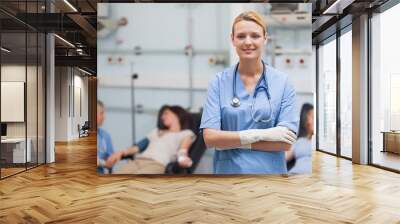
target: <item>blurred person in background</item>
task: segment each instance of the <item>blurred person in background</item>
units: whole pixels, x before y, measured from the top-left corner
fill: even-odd
[[[101,127],[103,124],[105,119],[104,108],[104,104],[99,99],[97,102],[97,127],[98,125],[97,134],[97,172],[101,174],[105,173],[107,172],[106,161],[109,157],[111,155],[114,153],[114,150],[110,134],[102,128]]]
[[[195,138],[195,134],[189,129],[190,121],[189,115],[181,106],[172,106],[164,105],[159,111],[158,116],[157,127],[150,132],[146,138],[142,140],[135,146],[112,154],[106,162],[106,166],[110,167],[123,158],[131,155],[135,155],[135,158],[113,173],[122,174],[163,174],[167,165],[171,162],[178,161],[179,165],[183,167],[189,167],[192,165],[192,161],[188,155],[188,151]]]
[[[310,174],[312,171],[312,137],[314,133],[314,110],[313,105],[307,103],[302,105],[300,116],[300,121],[298,134],[298,138],[296,142],[289,151],[286,152],[286,160],[288,163],[288,170],[289,174]]]

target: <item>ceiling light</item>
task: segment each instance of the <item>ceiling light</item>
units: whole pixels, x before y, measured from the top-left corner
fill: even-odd
[[[3,51],[7,53],[10,53],[12,51],[6,48],[2,47],[1,46],[1,51]]]
[[[78,71],[79,70],[82,72],[91,76],[92,74],[89,72],[78,67]]]
[[[79,48],[77,48],[76,51],[78,54],[79,55],[83,55],[84,51],[83,53],[83,49]]]
[[[78,12],[78,10],[69,2],[67,1],[69,0],[64,0],[64,1],[74,12]]]
[[[68,45],[74,48],[75,48],[75,45],[74,45],[65,39],[60,36],[56,34],[53,35],[55,36],[59,39],[61,40]]]
[[[335,11],[338,4],[340,1],[341,0],[337,0],[332,4],[325,10],[324,11],[322,14],[326,14],[331,13],[332,10],[335,9]]]
[[[354,2],[354,0],[337,0],[327,8],[322,14],[342,14],[344,9]]]

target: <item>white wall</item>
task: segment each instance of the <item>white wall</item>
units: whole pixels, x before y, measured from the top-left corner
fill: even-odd
[[[83,77],[81,72],[77,74],[75,73],[80,71],[76,70],[75,69],[74,82],[74,96],[72,96],[74,99],[74,106],[73,110],[74,110],[72,122],[71,127],[72,127],[71,134],[74,138],[78,137],[78,128],[77,130],[78,123],[81,127],[83,125],[85,121],[88,121],[88,80],[87,76]]]
[[[4,82],[22,82],[26,84],[25,76],[26,72],[26,67],[21,65],[2,65],[1,70],[1,81]],[[25,136],[25,131],[23,127],[24,127],[24,121],[20,122],[7,122],[8,124],[8,136],[23,137]],[[0,109],[2,110],[2,114],[7,113],[13,112],[11,111],[6,111],[10,109],[11,108],[3,107]],[[22,112],[22,116],[24,116],[24,105],[22,108],[18,108],[22,110],[23,111],[18,111],[18,114]],[[34,68],[31,67],[27,67],[28,71],[30,71]],[[9,97],[1,95],[2,99],[7,98]],[[2,94],[3,92],[5,90],[2,90]],[[4,106],[3,103],[2,101],[2,105]],[[24,120],[24,117],[21,119]],[[24,94],[24,92],[21,93]],[[1,119],[4,120],[4,118]],[[25,97],[24,95],[23,98]],[[22,128],[17,128],[20,127]]]
[[[104,102],[106,110],[105,128],[110,131],[116,149],[124,148],[132,144],[132,125],[130,79],[132,72],[138,73],[139,79],[135,81],[135,103],[143,105],[148,113],[136,115],[136,137],[140,138],[145,136],[149,131],[155,127],[157,110],[164,104],[176,104],[186,107],[190,107],[190,94],[187,90],[190,86],[189,75],[192,71],[192,86],[198,90],[193,92],[192,111],[198,111],[204,102],[208,81],[218,72],[225,67],[220,65],[209,66],[208,61],[209,57],[213,57],[218,53],[219,57],[229,57],[228,51],[230,42],[223,40],[229,39],[229,27],[224,25],[228,23],[229,11],[226,4],[191,4],[190,9],[182,4],[112,4],[110,11],[113,19],[118,19],[123,16],[129,19],[127,26],[120,29],[113,35],[106,39],[98,39],[98,98]],[[140,46],[144,50],[175,51],[179,53],[146,54],[136,55],[129,52],[125,53],[110,53],[106,51],[112,50],[122,52],[131,50],[136,46]],[[191,71],[189,65],[190,57],[183,54],[184,48],[191,43],[195,51],[213,51],[207,54],[195,54],[192,59],[193,69]],[[177,88],[177,90],[166,89],[162,90],[155,90],[148,87],[167,88]],[[190,17],[192,26],[192,35],[189,31]],[[116,62],[119,57],[123,59],[122,63]],[[107,62],[109,57],[113,59],[112,63]],[[122,44],[115,44],[119,40],[123,40]]]
[[[4,108],[4,110],[1,110],[1,122],[24,122],[24,113],[25,91],[25,82],[7,82],[1,81],[1,108]]]
[[[56,67],[55,70],[55,122],[56,126],[55,131],[55,141],[65,141],[68,139],[67,131],[68,133],[67,127],[68,107],[68,95],[69,75],[65,75],[69,72],[67,67]]]
[[[4,81],[18,81],[25,82],[26,67],[21,65],[2,65],[1,68],[1,80]],[[25,123],[23,122],[9,122],[11,123],[7,123],[7,137],[25,137]],[[1,108],[1,110],[5,110],[8,108]]]
[[[55,132],[55,141],[68,141],[78,138],[78,124],[83,125],[88,119],[88,86],[87,77],[83,77],[81,72],[75,68],[67,67],[56,67],[55,72],[55,84],[56,88],[55,95],[55,121],[56,125]],[[81,104],[82,113],[80,113],[79,108]]]
[[[36,67],[30,66],[25,67],[21,65],[1,65],[1,81],[15,81],[27,83],[26,82],[25,78],[26,74],[26,70],[29,74],[27,75],[36,74]],[[27,88],[27,95],[28,99],[27,100],[28,106],[32,106],[27,114],[28,122],[30,122],[28,126],[28,136],[29,138],[30,128],[34,126],[34,130],[36,130],[36,124],[32,124],[32,120],[36,122],[37,116],[36,118],[36,113],[31,112],[36,110],[36,103],[28,105],[36,99],[36,87],[34,88]],[[25,130],[26,122],[7,122],[7,137],[25,137]],[[30,77],[28,77],[30,86],[36,86],[36,81],[33,82]],[[1,108],[1,110],[7,110],[7,108]]]
[[[24,138],[26,134],[31,144],[29,147],[31,148],[32,162],[36,162],[36,159],[39,158],[39,163],[44,163],[44,127],[45,123],[44,118],[44,96],[43,81],[44,75],[40,66],[39,67],[27,65],[29,66],[17,64],[5,64],[1,66],[1,80],[5,82],[24,82],[26,86],[26,108],[24,100],[20,113],[24,115],[26,111],[26,121],[24,117],[23,122],[7,122],[7,137],[12,138],[14,137],[19,138]],[[13,108],[6,107],[2,107],[1,110],[13,110]],[[2,98],[8,98],[7,95],[2,95]],[[6,111],[13,113],[17,113],[17,111]]]

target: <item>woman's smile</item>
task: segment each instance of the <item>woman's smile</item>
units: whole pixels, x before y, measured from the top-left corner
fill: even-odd
[[[247,54],[250,54],[254,52],[256,50],[254,49],[243,49],[242,51]]]

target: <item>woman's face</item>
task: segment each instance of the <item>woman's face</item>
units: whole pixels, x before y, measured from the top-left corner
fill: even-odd
[[[314,110],[310,110],[307,114],[307,122],[306,126],[307,130],[307,134],[312,135],[314,134]]]
[[[178,116],[169,109],[165,109],[162,114],[161,117],[161,119],[165,127],[169,128],[174,125],[179,125],[179,120]]]
[[[240,59],[256,59],[260,58],[263,51],[264,46],[267,42],[266,37],[263,32],[263,28],[255,22],[251,21],[241,20],[243,21],[237,22],[234,26],[234,34],[231,35],[233,45],[236,49],[236,51]]]

